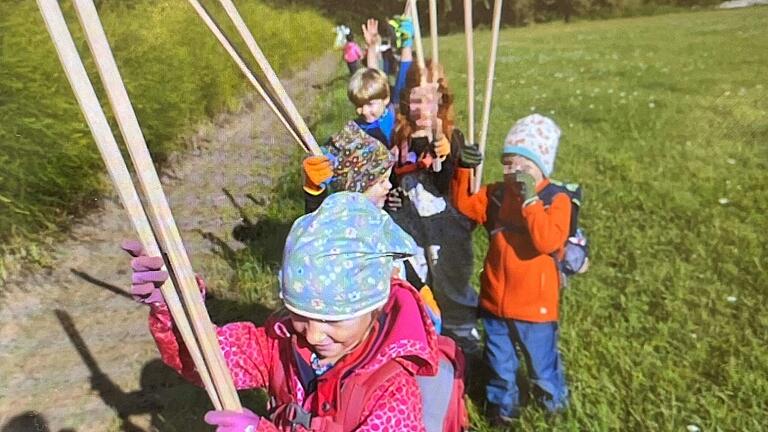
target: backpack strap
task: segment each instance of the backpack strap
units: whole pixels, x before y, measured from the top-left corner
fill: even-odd
[[[350,377],[345,385],[342,386],[341,395],[340,406],[344,407],[343,415],[340,422],[343,426],[343,431],[352,431],[359,425],[360,419],[366,404],[375,390],[392,377],[404,370],[407,371],[400,363],[393,359],[385,363],[379,368],[368,376],[361,380]]]
[[[293,401],[278,407],[272,413],[273,420],[280,419],[288,424],[291,431],[301,430],[299,426],[308,431],[337,432],[346,432],[355,430],[359,425],[363,411],[373,392],[394,375],[405,369],[401,364],[394,360],[390,360],[372,373],[362,377],[351,376],[343,383],[340,393],[339,407],[345,407],[337,412],[336,417],[314,415]]]
[[[550,206],[555,196],[560,193],[564,193],[568,196],[572,203],[571,214],[571,218],[569,228],[569,237],[574,236],[578,227],[578,219],[582,196],[582,190],[580,185],[575,183],[565,183],[550,179],[550,183],[538,193],[539,199],[541,199],[545,206]]]

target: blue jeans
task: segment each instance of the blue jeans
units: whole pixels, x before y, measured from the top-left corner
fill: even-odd
[[[568,393],[561,358],[557,347],[558,333],[558,322],[534,323],[502,318],[483,312],[481,316],[486,333],[485,359],[492,371],[492,377],[486,387],[487,402],[497,406],[501,415],[508,417],[515,417],[519,415],[520,397],[516,374],[520,363],[515,347],[517,345],[525,358],[532,384],[540,390],[542,395],[539,401],[548,411],[553,412],[563,409],[567,405]]]

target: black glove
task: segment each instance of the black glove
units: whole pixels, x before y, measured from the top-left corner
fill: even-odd
[[[479,149],[478,145],[473,145],[464,143],[461,147],[459,153],[459,165],[464,168],[474,168],[480,164],[483,160],[483,156]]]
[[[403,199],[401,194],[402,190],[398,187],[399,188],[393,188],[388,194],[385,203],[385,210],[392,211],[396,211],[403,207]]]
[[[410,146],[411,150],[418,156],[420,156],[428,152],[432,153],[433,149],[429,140],[426,136],[420,137],[411,138]]]

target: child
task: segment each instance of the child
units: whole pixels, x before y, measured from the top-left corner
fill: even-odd
[[[350,34],[351,32],[350,28],[343,24],[335,26],[333,31],[335,34],[334,49],[342,49],[346,41],[346,36]]]
[[[394,105],[390,103],[390,88],[385,74],[381,70],[368,68],[359,70],[350,80],[347,93],[349,99],[356,108],[358,116],[353,122],[366,133],[380,142],[395,155],[397,150],[392,145],[392,139],[395,122],[395,116]],[[399,194],[395,190],[387,200],[387,209],[395,208],[401,204]]]
[[[417,244],[427,251],[427,259],[430,266],[429,283],[433,290],[442,313],[444,332],[458,342],[471,359],[480,354],[479,335],[476,328],[477,293],[470,283],[473,264],[472,237],[473,223],[456,210],[450,202],[449,188],[454,166],[451,148],[457,152],[464,142],[463,134],[454,126],[453,97],[442,68],[438,65],[433,68],[431,62],[427,62],[427,81],[435,84],[421,85],[421,70],[411,67],[401,96],[394,136],[394,143],[398,158],[395,168],[397,185],[402,189],[404,202],[401,209],[389,212],[397,223],[416,240]],[[443,166],[441,172],[435,172],[430,168],[435,157],[443,159]],[[435,132],[432,144],[425,139],[428,131]]]
[[[381,142],[388,149],[392,148],[391,140],[395,122],[395,116],[394,109],[390,103],[390,88],[385,74],[377,69],[365,68],[357,71],[351,78],[348,85],[347,96],[354,106],[358,116],[354,121],[358,127]]]
[[[360,67],[361,63],[360,61],[363,57],[363,53],[360,47],[354,41],[354,36],[351,32],[346,35],[346,42],[343,47],[343,58],[347,65],[348,66],[350,75],[354,74]]]
[[[328,156],[308,156],[302,163],[305,179],[304,189],[305,193],[305,212],[314,212],[328,195],[329,190],[336,192],[346,191],[363,193],[377,208],[383,208],[391,187],[390,178],[392,168],[394,164],[394,157],[383,144],[361,130],[355,122],[349,122],[342,131],[334,135],[322,148]],[[438,332],[441,330],[440,312],[434,300],[431,289],[426,285],[426,274],[428,270],[423,249],[416,247],[409,259],[397,261],[399,276],[405,279],[418,290],[428,307],[428,311]]]
[[[392,93],[392,100],[395,108],[398,106],[400,93],[405,84],[406,77],[413,61],[413,37],[414,27],[411,18],[406,16],[397,16],[389,23],[397,26],[397,31],[396,45],[400,50],[400,58],[394,89]],[[373,69],[380,69],[384,62],[380,58],[382,52],[381,46],[382,39],[378,29],[379,21],[374,19],[368,19],[366,23],[361,27],[367,44],[367,67]]]
[[[569,196],[562,192],[555,195],[549,206],[545,206],[537,194],[549,185],[561,130],[551,119],[535,114],[520,120],[512,127],[505,140],[502,158],[504,181],[483,186],[477,194],[470,195],[471,168],[479,164],[481,157],[475,146],[462,147],[460,165],[453,180],[452,190],[455,206],[476,223],[485,224],[489,234],[489,244],[481,280],[480,307],[486,335],[486,359],[494,375],[485,389],[495,422],[507,422],[519,415],[520,397],[516,379],[519,360],[515,346],[519,347],[528,361],[527,367],[534,385],[543,396],[540,400],[549,411],[554,412],[566,407],[568,394],[561,360],[557,345],[560,275],[552,254],[561,250],[568,237],[572,204]]]
[[[437,371],[438,354],[437,337],[417,292],[405,282],[391,278],[393,260],[406,255],[416,247],[408,235],[393,223],[390,217],[360,193],[339,193],[329,196],[317,211],[296,219],[286,241],[280,280],[280,297],[288,313],[271,317],[263,328],[248,322],[231,323],[215,330],[237,389],[266,388],[271,398],[269,419],[260,417],[247,410],[243,413],[213,411],[206,414],[206,421],[225,430],[275,431],[279,430],[366,431],[399,430],[424,431],[423,404],[415,375],[434,375]],[[162,265],[162,258],[143,256],[137,245],[126,245],[133,256],[133,293],[150,306],[150,327],[164,362],[195,383],[201,382],[176,331],[167,308],[155,291],[168,275],[158,271]],[[354,390],[371,382],[384,367],[388,370],[385,378],[362,395]],[[298,422],[302,418],[310,419],[304,424]]]

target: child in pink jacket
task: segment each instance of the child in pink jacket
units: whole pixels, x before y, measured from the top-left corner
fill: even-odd
[[[343,47],[343,58],[348,66],[350,75],[354,74],[361,65],[361,60],[363,57],[363,51],[354,40],[354,35],[350,33],[345,36],[347,41]]]
[[[328,196],[318,210],[296,220],[287,238],[280,278],[280,295],[285,311],[270,318],[265,326],[259,327],[249,322],[236,322],[216,328],[218,339],[237,389],[266,388],[271,397],[269,418],[263,418],[247,410],[242,413],[210,411],[205,420],[221,430],[284,431],[292,430],[343,431],[424,431],[423,406],[416,377],[437,374],[438,349],[436,333],[418,293],[407,282],[391,278],[394,260],[407,256],[416,247],[412,239],[366,197],[360,193],[341,192]],[[157,289],[168,276],[160,270],[163,259],[146,256],[135,246],[125,248],[134,255],[133,294],[141,301],[150,304],[150,328],[164,362],[198,386],[200,379]]]

